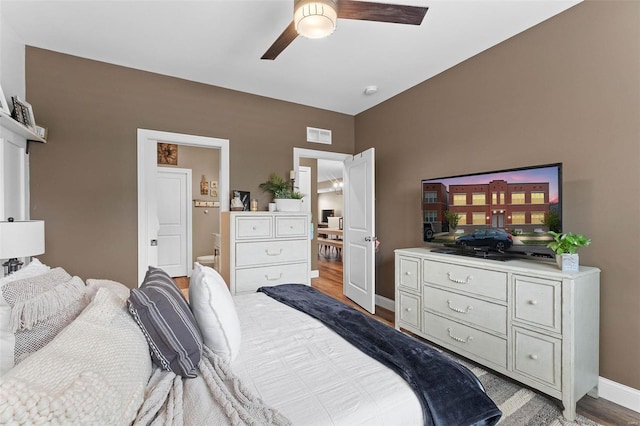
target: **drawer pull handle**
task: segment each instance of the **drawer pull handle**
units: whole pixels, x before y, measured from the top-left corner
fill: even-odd
[[[458,342],[464,343],[468,343],[473,339],[472,336],[469,336],[465,339],[458,337],[454,336],[451,331],[451,327],[447,329],[449,336],[449,337]]]
[[[412,311],[412,308],[411,307],[407,307],[406,309],[405,307],[405,311],[410,312]]]
[[[277,253],[273,252],[275,253],[270,252],[268,249],[265,249],[265,254],[266,252],[267,256],[278,256],[282,254],[282,249],[281,247]]]
[[[254,230],[255,232],[256,228],[255,225],[254,227],[253,225],[252,230]]]
[[[533,360],[537,360],[538,359],[538,355],[534,354],[531,354],[530,353],[529,358]]]
[[[450,281],[451,281],[458,284],[469,284],[471,281],[473,277],[470,275],[465,278],[467,279],[459,279],[452,277],[452,276],[451,272],[448,272],[447,275]]]
[[[529,299],[528,304],[533,305],[537,305],[538,303],[538,301],[536,300],[530,300]]]
[[[457,308],[452,306],[452,304],[451,300],[447,300],[448,308],[456,312],[464,314],[468,314],[472,309],[472,306],[468,305],[466,309]]]
[[[274,278],[270,278],[268,274],[265,274],[265,276],[266,280],[271,281],[276,281],[282,278],[282,272],[281,272],[278,277]]]
[[[405,272],[406,275],[409,276],[411,275],[411,271],[409,271]]]

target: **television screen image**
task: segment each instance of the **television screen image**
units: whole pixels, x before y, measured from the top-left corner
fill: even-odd
[[[425,243],[471,252],[490,251],[504,254],[551,257],[552,251],[545,246],[551,239],[548,231],[562,232],[562,164],[551,164],[428,179],[422,180],[422,236]]]

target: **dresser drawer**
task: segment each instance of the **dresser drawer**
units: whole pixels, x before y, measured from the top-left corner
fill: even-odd
[[[513,320],[518,321],[559,333],[561,332],[561,282],[517,275],[514,275],[512,279],[513,285]]]
[[[561,389],[561,340],[530,331],[513,327],[513,333],[514,355],[514,370],[519,373],[557,389]]]
[[[420,327],[420,297],[409,293],[399,292],[400,311],[399,318],[402,323],[409,325],[416,328]]]
[[[438,285],[461,291],[470,293],[501,301],[507,301],[507,273],[446,263],[424,260],[422,266],[422,274],[424,282]]]
[[[426,333],[447,346],[453,346],[467,353],[480,358],[495,366],[507,368],[507,340],[503,339],[490,334],[428,312],[424,312],[423,329]]]
[[[506,335],[507,331],[507,307],[503,305],[499,305],[474,298],[442,290],[428,286],[423,287],[423,307],[441,314],[474,324],[480,327]]]
[[[276,217],[276,238],[299,237],[305,237],[309,233],[308,218],[306,217]]]
[[[420,288],[419,268],[420,260],[415,258],[405,257],[400,257],[399,262],[398,281],[399,287],[419,292]]]
[[[269,265],[279,263],[292,262],[307,262],[309,240],[290,240],[288,241],[266,241],[237,243],[235,257],[236,263],[235,267],[240,267],[260,265]]]
[[[269,216],[262,217],[258,216],[244,216],[242,217],[236,217],[236,233],[235,237],[237,240],[263,238],[273,238],[273,217]]]
[[[308,284],[308,263],[294,264],[254,268],[242,269],[236,270],[235,280],[236,294],[241,293],[255,292],[259,287],[293,283]]]

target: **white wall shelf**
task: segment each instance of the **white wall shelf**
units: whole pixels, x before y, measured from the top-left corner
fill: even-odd
[[[15,120],[8,114],[4,111],[0,110],[0,124],[5,128],[26,139],[27,143],[26,153],[28,154],[29,150],[29,143],[32,142],[45,143],[48,141],[27,127]]]

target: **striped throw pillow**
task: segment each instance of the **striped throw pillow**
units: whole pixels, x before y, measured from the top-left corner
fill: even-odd
[[[203,341],[194,317],[188,303],[171,278],[162,269],[150,267],[142,284],[139,289],[132,289],[128,301],[129,311],[142,330],[148,341],[154,361],[162,368],[184,377],[197,377],[196,368],[201,358]]]

